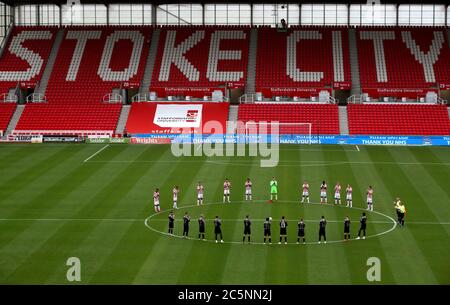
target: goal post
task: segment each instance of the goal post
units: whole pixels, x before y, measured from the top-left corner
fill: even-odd
[[[259,122],[249,121],[245,123],[245,134],[246,142],[249,142],[250,136],[262,135],[266,135],[268,136],[276,134],[279,138],[283,137],[296,136],[301,139],[302,139],[301,143],[312,144],[312,123],[308,122],[289,122],[289,123],[273,121],[271,122]]]

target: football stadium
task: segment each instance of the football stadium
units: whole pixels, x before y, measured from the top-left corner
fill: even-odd
[[[0,0],[0,284],[147,284],[178,285],[425,284],[450,285],[450,67],[450,7],[447,1],[434,0],[416,4],[409,1],[273,1],[269,3],[238,1],[188,1]]]

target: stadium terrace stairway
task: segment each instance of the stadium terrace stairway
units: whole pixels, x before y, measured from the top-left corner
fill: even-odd
[[[45,95],[46,90],[56,59],[60,47],[63,39],[64,37],[64,31],[63,29],[59,29],[56,35],[56,37],[50,54],[48,58],[48,60],[39,83],[37,87],[35,89],[35,93],[43,95]]]
[[[351,135],[424,135],[428,136],[435,135],[442,135],[440,136],[450,135],[450,120],[448,114],[446,105],[394,105],[390,104],[386,105],[378,104],[350,104],[347,108],[349,120],[349,130]]]
[[[349,29],[349,54],[350,58],[351,76],[352,87],[351,88],[351,95],[360,95],[361,93],[361,87],[360,74],[358,58],[358,52],[356,40],[356,30],[354,29]]]
[[[146,62],[146,65],[140,88],[140,94],[145,94],[149,92],[149,88],[151,83],[151,80],[154,69],[157,53],[159,41],[160,31],[160,29],[154,29],[153,31],[150,48]]]
[[[16,109],[16,103],[0,103],[0,135],[6,132],[7,128],[12,117]]]
[[[256,69],[257,48],[258,42],[258,29],[256,28],[252,28],[250,32],[249,53],[246,84],[245,90],[245,94],[255,94]]]
[[[348,135],[349,133],[348,120],[347,107],[345,106],[338,106],[339,108],[339,124],[340,134],[343,135]]]
[[[237,123],[238,117],[238,113],[239,105],[230,105],[229,110],[227,125],[226,133],[229,134],[235,134],[236,132]]]
[[[125,129],[125,127],[127,122],[131,107],[131,105],[123,105],[121,111],[119,119],[117,125],[115,133],[118,134],[123,134]]]

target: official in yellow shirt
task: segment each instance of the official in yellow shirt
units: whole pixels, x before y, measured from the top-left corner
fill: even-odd
[[[404,220],[406,212],[406,207],[402,204],[404,203],[400,203],[398,211],[399,211],[399,225],[402,227],[404,227],[405,220]]]

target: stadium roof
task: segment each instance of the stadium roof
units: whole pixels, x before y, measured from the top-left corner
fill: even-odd
[[[252,3],[283,3],[281,4],[293,3],[297,4],[302,3],[308,4],[315,3],[313,4],[335,3],[340,4],[344,3],[355,4],[366,4],[368,0],[310,0],[280,1],[276,0],[268,1],[260,0],[262,1],[229,0],[224,1],[224,0],[199,1],[191,0],[187,1],[181,0],[176,1],[164,0],[123,0],[81,0],[81,4],[98,4],[121,3],[151,3],[155,4],[188,3],[226,3],[230,4],[237,3],[235,4]],[[0,0],[0,1],[10,5],[29,4],[66,4],[68,0]],[[381,4],[413,4],[417,3],[428,4],[449,4],[448,0],[431,0],[433,1],[425,0],[382,0]],[[376,2],[378,1],[374,0],[372,1]]]

